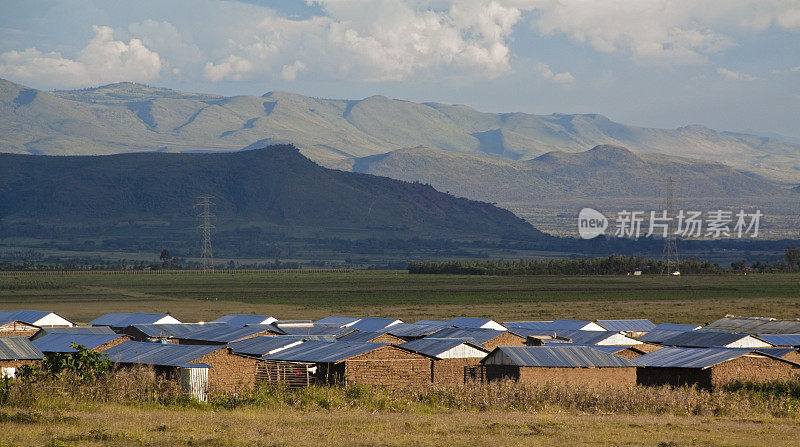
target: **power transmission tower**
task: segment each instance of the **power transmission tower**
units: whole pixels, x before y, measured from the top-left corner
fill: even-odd
[[[674,225],[675,214],[674,203],[674,181],[672,177],[669,177],[667,185],[667,208],[668,218],[667,237],[665,238],[662,253],[662,258],[665,264],[666,274],[671,274],[679,270],[679,260]]]
[[[215,227],[211,222],[213,215],[211,212],[211,207],[215,204],[212,202],[213,196],[209,195],[203,195],[198,197],[199,202],[194,206],[200,208],[201,212],[198,216],[201,222],[199,226],[202,232],[203,239],[202,244],[201,262],[203,270],[209,271],[213,269],[213,257],[211,235],[212,231]]]

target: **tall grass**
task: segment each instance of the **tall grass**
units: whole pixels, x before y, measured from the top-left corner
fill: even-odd
[[[800,417],[800,383],[776,383],[767,385],[735,384],[723,390],[708,392],[696,388],[595,386],[566,384],[555,382],[529,384],[510,381],[482,382],[388,389],[357,384],[333,386],[321,385],[293,389],[278,385],[263,385],[248,393],[211,395],[207,404],[200,404],[183,397],[176,382],[159,378],[150,368],[117,369],[89,384],[83,384],[73,378],[49,379],[32,383],[16,382],[5,391],[3,405],[20,408],[65,408],[90,405],[96,402],[109,402],[140,405],[183,406],[212,409],[243,407],[279,409],[320,410],[354,409],[374,412],[433,413],[464,411],[522,411],[535,412],[570,411],[610,414],[662,414],[711,416]],[[19,417],[28,417],[0,413],[0,420]]]

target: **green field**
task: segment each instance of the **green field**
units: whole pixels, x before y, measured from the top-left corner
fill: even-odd
[[[103,313],[134,311],[169,312],[184,321],[207,321],[225,313],[266,313],[285,319],[316,319],[332,314],[350,315],[393,316],[412,321],[423,318],[450,318],[454,316],[487,316],[501,321],[562,318],[593,319],[628,318],[648,318],[655,322],[709,322],[728,314],[795,318],[800,316],[800,274],[705,275],[676,277],[656,276],[513,276],[411,275],[403,271],[278,272],[254,272],[94,273],[0,273],[0,309],[49,309],[80,322],[86,322]]]

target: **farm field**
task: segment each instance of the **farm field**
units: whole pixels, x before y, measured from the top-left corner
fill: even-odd
[[[107,312],[169,312],[182,321],[208,321],[228,313],[256,313],[273,315],[281,319],[317,319],[331,314],[361,316],[392,316],[411,321],[459,316],[484,316],[503,321],[567,318],[585,319],[648,318],[654,322],[699,323],[710,322],[727,314],[795,318],[800,316],[800,274],[701,275],[680,277],[648,276],[516,276],[413,275],[399,271],[291,272],[266,272],[72,273],[31,272],[27,273],[0,272],[0,309],[45,309],[55,311],[77,322],[85,322]]]

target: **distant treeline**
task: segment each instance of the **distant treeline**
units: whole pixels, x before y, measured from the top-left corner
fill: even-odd
[[[458,274],[481,275],[607,275],[629,274],[639,270],[646,274],[655,273],[663,273],[667,271],[665,261],[635,256],[611,256],[595,258],[564,258],[544,260],[530,259],[505,261],[483,260],[434,262],[430,261],[411,261],[408,267],[409,272],[413,274]],[[697,274],[702,273],[719,273],[721,270],[717,264],[692,257],[680,261],[678,269],[681,273]]]

